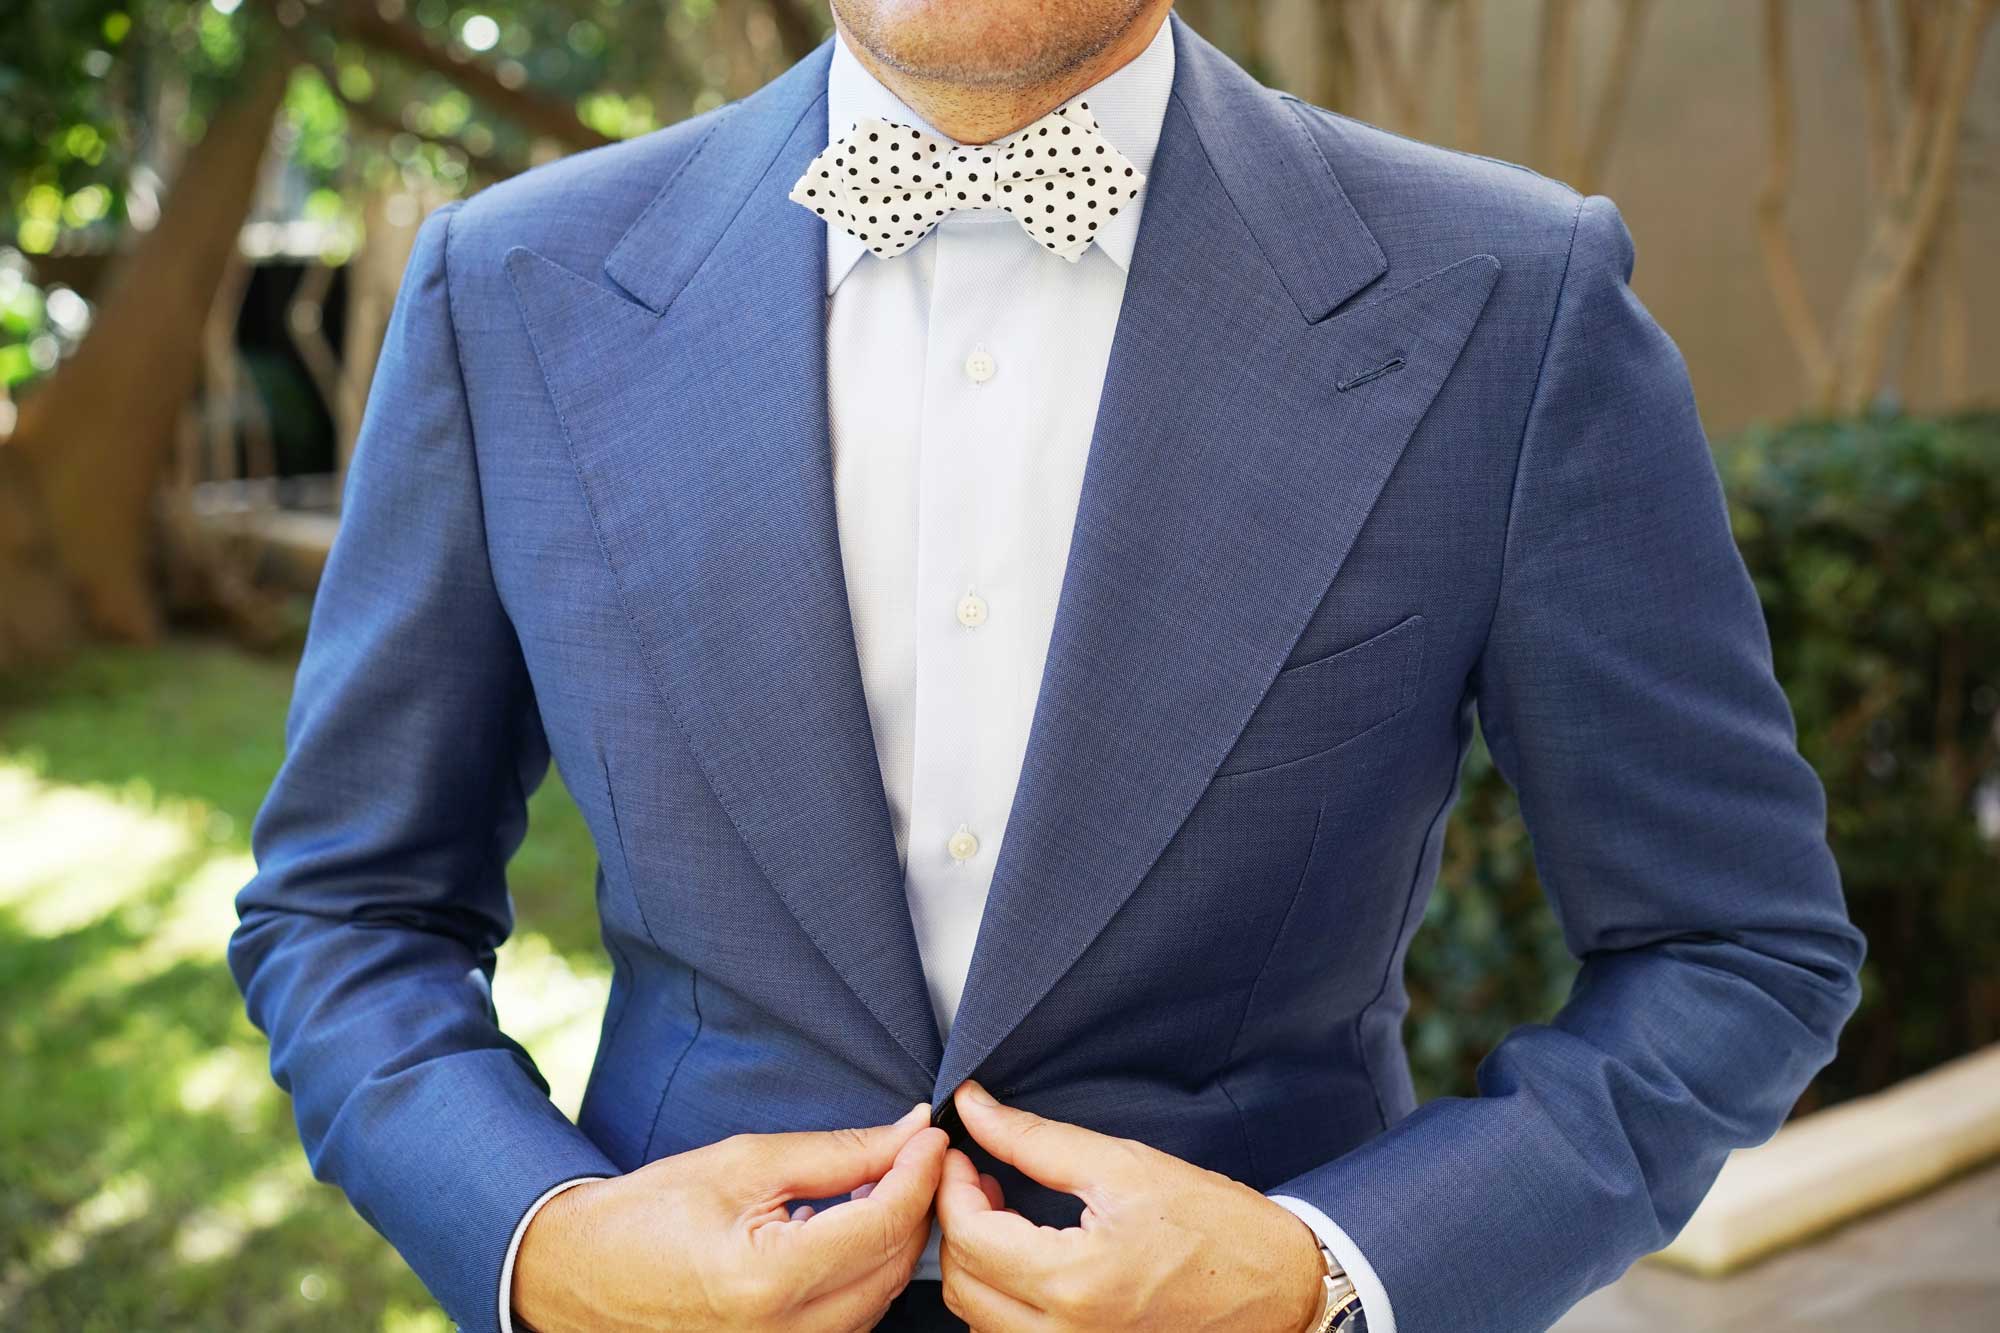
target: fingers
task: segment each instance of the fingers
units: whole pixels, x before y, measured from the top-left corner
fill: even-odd
[[[1076,1229],[1061,1230],[1038,1226],[1012,1210],[996,1209],[972,1161],[956,1149],[949,1151],[936,1197],[938,1220],[944,1234],[942,1249],[951,1262],[985,1281],[1015,1291],[1023,1283],[1039,1283],[1073,1257],[1084,1233]]]
[[[797,1316],[788,1326],[800,1329],[840,1333],[873,1328],[894,1300],[906,1287],[927,1242],[929,1227],[917,1228],[894,1260],[836,1289],[814,1297],[797,1311]]]
[[[1089,1130],[1002,1105],[975,1082],[968,1080],[955,1091],[955,1103],[967,1131],[991,1155],[1013,1166],[1038,1183],[1063,1192],[1086,1197],[1093,1186],[1103,1183],[1107,1170],[1117,1161],[1118,1153],[1108,1150],[1122,1146],[1122,1142]]]
[[[978,1179],[993,1208],[997,1211],[1006,1209],[1004,1194],[998,1179],[988,1173],[980,1173]]]
[[[754,1195],[772,1194],[788,1198],[830,1198],[882,1177],[905,1145],[929,1125],[929,1106],[919,1103],[894,1124],[859,1129],[748,1135],[739,1149],[746,1157],[738,1172],[745,1188]]]
[[[952,1262],[984,1280],[1012,1290],[1030,1290],[1071,1266],[1083,1256],[1080,1248],[1091,1244],[1081,1229],[1058,1229],[1038,1226],[1012,1211],[988,1211],[947,1221],[940,1210],[940,1225],[944,1233],[941,1250]]]
[[[946,1265],[942,1293],[946,1306],[977,1333],[1043,1333],[1056,1327],[1055,1322],[1039,1309],[990,1285],[962,1267]]]
[[[927,1127],[906,1144],[865,1199],[850,1202],[849,1207],[860,1210],[881,1210],[894,1235],[899,1237],[925,1229],[932,1202],[940,1183],[949,1139],[943,1130]]]
[[[920,1249],[927,1235],[930,1207],[939,1185],[948,1138],[943,1131],[926,1127],[905,1144],[869,1195],[816,1212],[800,1226],[787,1229],[795,1241],[800,1288],[810,1295],[833,1291],[898,1260],[913,1242]]]

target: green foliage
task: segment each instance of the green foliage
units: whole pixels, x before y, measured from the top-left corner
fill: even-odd
[[[347,39],[326,20],[327,5],[300,8],[303,19],[282,33],[272,17],[277,7],[251,0],[26,0],[0,7],[0,233],[31,254],[52,250],[64,231],[122,222],[134,170],[173,163],[178,148],[199,140],[218,101],[230,94],[246,66],[303,55],[310,64],[293,83],[280,131],[280,144],[313,185],[346,184],[345,168],[377,181],[385,167],[466,188],[468,157],[512,171],[530,163],[532,144],[523,131],[437,71],[417,68]],[[402,19],[434,46],[480,57],[505,84],[575,106],[581,120],[614,137],[645,132],[686,111],[710,92],[702,62],[674,49],[678,35],[708,46],[709,7],[666,0],[484,0],[469,6],[419,0]]]
[[[1863,1006],[1819,1090],[1829,1100],[1877,1088],[2000,1036],[2000,724],[2000,414],[1939,421],[1903,417],[1800,425],[1745,436],[1727,458],[1738,536],[1767,612],[1777,669],[1797,713],[1801,748],[1828,787],[1830,832],[1853,913],[1870,940]]]
[[[20,385],[46,372],[88,330],[89,307],[74,291],[62,286],[44,288],[33,281],[23,255],[0,245],[0,393],[11,395]],[[0,440],[9,432],[11,420],[0,423]]]
[[[1844,1035],[1841,1052],[1801,1105],[1822,1104],[1874,1090],[2000,1038],[2000,606],[2000,415],[1938,421],[1908,418],[1806,423],[1752,431],[1719,449],[1737,538],[1765,609],[1776,669],[1796,716],[1800,747],[1827,787],[1829,831],[1853,915],[1870,940],[1862,1006]],[[1476,1062],[1512,1023],[1546,1019],[1559,1005],[1575,970],[1540,892],[1516,804],[1482,749],[1474,748],[1447,840],[1439,888],[1410,956],[1412,1060],[1422,1093],[1470,1093]]]
[[[34,253],[50,250],[61,230],[123,220],[124,190],[152,132],[196,140],[218,97],[225,95],[254,42],[241,15],[226,15],[204,0],[39,0],[7,6],[0,24],[0,222],[24,250]],[[148,115],[162,105],[158,95],[166,82],[185,92],[178,124],[149,126]]]

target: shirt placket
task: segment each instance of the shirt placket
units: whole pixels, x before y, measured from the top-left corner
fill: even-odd
[[[926,967],[941,1027],[949,1032],[987,896],[1011,799],[1012,722],[1003,706],[1015,689],[1013,660],[1023,620],[1008,551],[1024,520],[1006,464],[1023,376],[1007,374],[1004,322],[1007,237],[994,226],[1006,219],[983,216],[940,226],[936,232],[919,447],[916,713],[907,885],[913,917],[932,954]]]

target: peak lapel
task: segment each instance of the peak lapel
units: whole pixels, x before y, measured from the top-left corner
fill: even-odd
[[[508,269],[564,426],[600,541],[654,680],[717,795],[773,887],[825,958],[927,1077],[935,1073],[941,1049],[909,918],[858,665],[837,538],[829,452],[824,357],[824,224],[785,196],[824,140],[827,44],[768,87],[727,111],[603,264],[614,288],[572,273],[523,248],[508,255]]]
[[[1199,798],[1329,586],[1416,425],[1443,383],[1490,292],[1499,267],[1490,256],[1472,256],[1393,292],[1345,304],[1386,270],[1384,259],[1288,103],[1251,81],[1175,18],[1178,64],[1091,444],[1063,589],[1024,763],[967,983],[934,1090],[941,1097],[978,1066],[1074,964],[1140,882]]]

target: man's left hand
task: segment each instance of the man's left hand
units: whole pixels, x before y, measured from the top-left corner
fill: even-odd
[[[1324,1270],[1314,1233],[1296,1216],[1242,1183],[1127,1139],[1113,1137],[1002,1105],[969,1080],[954,1095],[966,1131],[989,1153],[1049,1188],[1079,1196],[1085,1205],[1078,1227],[1040,1227],[1005,1206],[999,1186],[960,1151],[949,1152],[935,1204],[944,1239],[940,1253],[945,1304],[978,1333],[1062,1333],[1067,1330],[1236,1330],[1242,1333],[1301,1333],[1318,1311]]]

